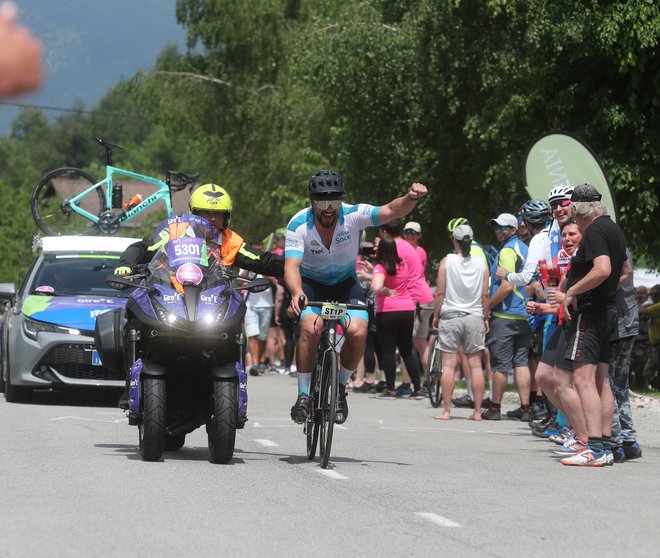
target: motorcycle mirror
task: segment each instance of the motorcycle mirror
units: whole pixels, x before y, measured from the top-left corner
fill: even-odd
[[[234,288],[234,290],[245,290],[256,293],[265,291],[270,288],[272,284],[270,280],[263,278],[258,278],[251,281],[244,285]]]

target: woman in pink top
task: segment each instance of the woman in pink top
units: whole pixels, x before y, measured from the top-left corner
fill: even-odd
[[[410,374],[414,389],[413,395],[420,394],[420,371],[418,362],[413,353],[412,335],[414,320],[415,304],[409,289],[411,274],[408,264],[397,254],[397,245],[392,238],[384,238],[379,242],[371,286],[372,290],[376,295],[376,327],[379,343],[382,349],[382,359],[381,366],[386,375],[387,388],[383,395],[395,397],[396,360],[395,355],[397,348]]]

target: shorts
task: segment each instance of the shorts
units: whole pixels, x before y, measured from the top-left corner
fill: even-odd
[[[546,346],[541,355],[540,362],[552,367],[557,368],[569,373],[573,373],[573,362],[565,358],[566,342],[566,338],[563,325],[555,328],[548,340]]]
[[[440,350],[444,352],[453,353],[457,353],[462,345],[467,356],[478,352],[484,349],[485,345],[485,326],[483,317],[475,315],[460,316],[462,317],[444,318],[440,319],[438,330],[438,341]]]
[[[494,339],[490,345],[490,358],[492,371],[507,373],[512,372],[514,368],[527,366],[531,335],[531,328],[526,319],[512,319],[497,317],[492,317],[490,324],[489,339]]]
[[[258,336],[259,340],[266,341],[274,308],[270,306],[268,307],[247,307],[244,322],[245,333],[247,337],[253,337]]]
[[[425,340],[428,338],[430,327],[430,323],[434,312],[433,308],[427,308],[422,306],[419,311],[415,313],[415,319],[413,327],[413,338],[421,338]]]
[[[368,322],[369,316],[365,300],[364,292],[358,281],[351,277],[336,285],[328,286],[307,278],[302,278],[302,285],[303,291],[308,300],[319,302],[331,301],[332,302],[356,304],[365,303],[365,310],[348,310],[347,315],[350,319],[359,318]],[[322,309],[318,308],[306,307],[300,314],[301,318],[306,315],[314,313],[320,315]]]
[[[593,364],[604,363],[609,363],[610,347],[609,337],[617,325],[617,312],[615,307],[609,306],[600,311],[585,313],[580,313],[573,315],[571,320],[564,324],[564,330],[566,338],[566,348],[564,354],[565,358],[574,362],[581,362]]]

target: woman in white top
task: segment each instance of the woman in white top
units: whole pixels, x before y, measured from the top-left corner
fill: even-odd
[[[454,372],[459,349],[462,345],[472,373],[472,387],[474,395],[474,412],[469,418],[473,420],[481,420],[480,411],[484,388],[484,379],[481,361],[481,353],[485,346],[485,335],[488,330],[488,288],[489,274],[483,258],[470,256],[473,231],[469,225],[459,225],[453,232],[451,238],[457,254],[449,254],[441,261],[438,274],[434,308],[434,327],[439,329],[439,347],[443,354],[443,373],[441,379],[442,395],[444,412],[435,419],[450,420],[451,400],[454,388]]]

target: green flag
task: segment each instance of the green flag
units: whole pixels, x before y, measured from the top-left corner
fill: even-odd
[[[524,162],[524,176],[526,190],[531,198],[547,200],[548,193],[553,188],[560,185],[568,185],[575,186],[582,183],[588,183],[596,187],[602,195],[602,202],[606,205],[613,220],[618,221],[618,208],[611,186],[600,161],[586,143],[574,136],[565,132],[552,132],[542,136],[535,141],[528,150]]]

